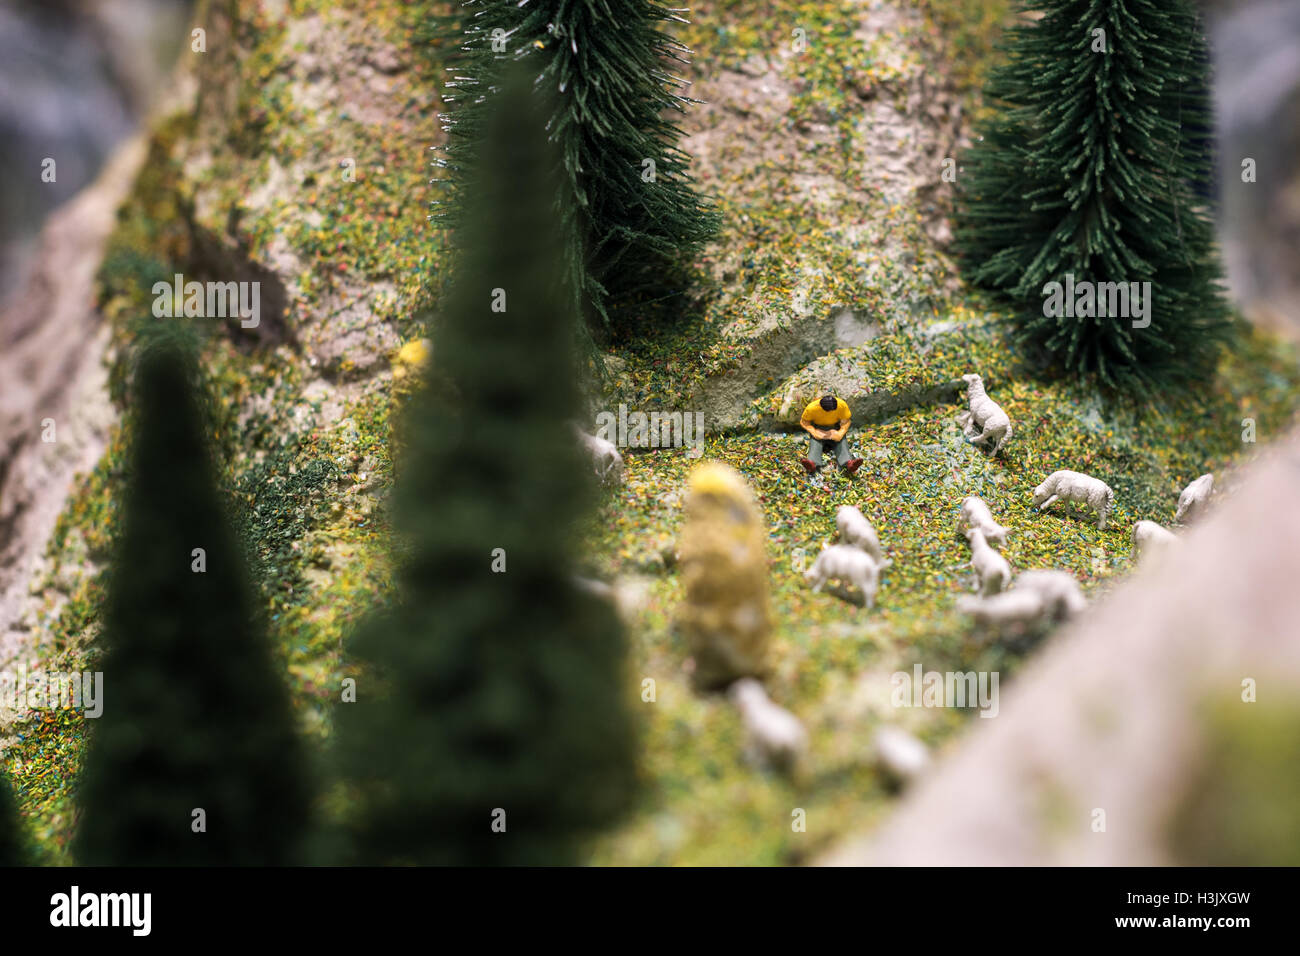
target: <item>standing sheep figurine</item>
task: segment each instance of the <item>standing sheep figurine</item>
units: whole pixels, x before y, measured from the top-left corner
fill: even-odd
[[[971,373],[962,376],[962,380],[966,383],[969,411],[959,414],[957,421],[972,444],[985,445],[991,441],[990,454],[996,456],[1013,434],[1010,419],[1006,412],[987,395],[980,375]]]
[[[1207,509],[1209,501],[1213,488],[1213,474],[1205,474],[1192,481],[1180,494],[1175,519],[1176,523],[1188,523],[1197,518]]]
[[[1108,513],[1114,507],[1114,492],[1107,484],[1099,479],[1080,473],[1068,470],[1057,470],[1033,491],[1033,504],[1041,512],[1059,500],[1075,502],[1089,507],[1097,514],[1099,530],[1105,530]]]
[[[1004,590],[1011,580],[1012,574],[1010,563],[988,544],[983,533],[978,529],[972,528],[965,533],[972,552],[971,566],[975,569],[978,580],[977,589],[982,596],[990,596]]]
[[[813,585],[813,592],[819,592],[829,579],[834,579],[855,585],[862,593],[864,607],[870,609],[873,605],[879,582],[879,571],[893,563],[887,559],[879,563],[864,551],[846,544],[826,546],[819,554],[814,563],[805,573],[805,579]]]
[[[870,522],[857,507],[848,505],[838,507],[836,521],[840,538],[843,543],[857,547],[870,555],[879,563],[884,560],[882,550],[876,531]]]
[[[995,521],[987,504],[978,496],[969,496],[963,500],[957,524],[957,531],[960,536],[965,537],[968,529],[979,529],[988,541],[1002,547],[1006,546],[1007,529]]]

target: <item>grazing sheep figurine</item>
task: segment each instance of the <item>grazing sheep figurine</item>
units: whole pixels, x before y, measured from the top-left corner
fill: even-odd
[[[1086,505],[1096,512],[1098,519],[1098,530],[1105,530],[1108,512],[1114,507],[1114,492],[1107,484],[1099,479],[1080,473],[1068,470],[1057,470],[1033,491],[1033,504],[1040,512],[1059,500],[1070,501]]]
[[[622,480],[624,468],[623,458],[613,443],[598,436],[587,434],[575,423],[570,423],[573,430],[590,456],[595,474],[602,484],[619,484]]]
[[[1188,523],[1200,516],[1207,509],[1213,486],[1213,474],[1205,474],[1192,481],[1180,494],[1175,519],[1176,523]]]
[[[975,569],[978,580],[977,590],[984,596],[989,596],[1004,590],[1011,580],[1012,572],[1009,563],[995,550],[989,545],[983,533],[978,528],[972,528],[965,533],[972,552],[971,566]]]
[[[995,543],[1000,547],[1005,547],[1008,530],[995,521],[987,504],[978,496],[969,496],[963,500],[957,524],[958,534],[964,537],[967,530],[973,528],[980,530],[988,541]]]
[[[882,551],[876,531],[870,522],[856,506],[846,505],[837,508],[836,521],[840,538],[843,543],[858,547],[870,555],[879,563],[884,560]]]
[[[746,752],[752,762],[763,764],[788,773],[797,773],[804,761],[808,751],[808,735],[803,725],[792,713],[771,701],[760,682],[752,678],[742,678],[731,685],[729,695],[737,705],[747,737]]]
[[[818,593],[828,580],[835,579],[855,585],[862,592],[864,608],[872,608],[878,587],[880,570],[893,564],[887,559],[879,563],[864,551],[850,545],[838,544],[825,547],[805,574],[806,580],[813,584],[813,591]]]
[[[895,782],[901,784],[908,783],[926,770],[930,764],[929,752],[925,744],[909,733],[897,727],[883,726],[875,732],[873,740],[876,759],[878,763]]]
[[[1057,620],[1064,620],[1086,609],[1087,602],[1076,578],[1068,572],[1054,569],[1035,569],[1023,572],[1015,580],[1014,589],[1035,592],[1043,597],[1046,603],[1048,612]]]
[[[1164,550],[1170,543],[1179,540],[1172,532],[1155,522],[1147,520],[1140,520],[1132,527],[1132,540],[1133,550],[1139,559],[1149,553],[1157,553]]]
[[[999,632],[1023,634],[1049,621],[1051,616],[1049,603],[1044,595],[1037,590],[1016,588],[985,598],[963,595],[957,599],[956,606],[963,613],[973,618],[977,624]]]
[[[1009,417],[1003,409],[987,395],[981,377],[977,374],[964,374],[961,379],[966,383],[969,411],[958,415],[958,422],[972,444],[984,444],[992,442],[990,454],[997,455],[1003,446],[1012,436],[1012,429]]]

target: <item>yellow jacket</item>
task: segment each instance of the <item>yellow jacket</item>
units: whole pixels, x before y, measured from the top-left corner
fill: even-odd
[[[838,431],[841,425],[848,426],[851,421],[851,412],[846,402],[838,398],[836,410],[826,411],[821,407],[820,400],[816,400],[807,405],[802,414],[801,425],[805,427],[810,426],[822,430]]]

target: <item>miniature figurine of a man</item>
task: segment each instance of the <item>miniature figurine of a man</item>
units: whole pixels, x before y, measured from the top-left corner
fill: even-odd
[[[800,425],[809,435],[808,457],[802,458],[801,463],[809,474],[816,474],[821,465],[824,452],[833,452],[837,463],[849,474],[854,474],[863,463],[862,458],[852,457],[845,437],[851,425],[851,411],[844,401],[829,393],[808,405],[803,412]]]

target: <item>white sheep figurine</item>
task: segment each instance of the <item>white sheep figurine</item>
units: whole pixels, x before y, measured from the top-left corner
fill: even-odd
[[[882,726],[876,730],[873,739],[876,760],[886,774],[899,784],[908,783],[927,770],[931,763],[928,749],[924,743],[907,731],[891,726]]]
[[[857,507],[844,504],[837,509],[836,522],[840,538],[843,543],[857,547],[869,554],[879,563],[885,560],[877,534],[873,526]]]
[[[969,410],[958,415],[958,423],[972,444],[985,445],[992,441],[990,453],[996,456],[1013,434],[1010,419],[1006,412],[987,395],[980,375],[971,373],[961,376],[966,385]]]
[[[1213,474],[1203,474],[1185,487],[1180,494],[1175,519],[1175,523],[1188,523],[1196,519],[1207,509],[1213,488]]]
[[[1083,611],[1088,604],[1076,578],[1068,572],[1055,569],[1034,569],[1023,572],[1015,578],[1014,589],[1034,592],[1042,596],[1046,603],[1046,609],[1057,621],[1067,619]]]
[[[594,472],[602,484],[619,484],[622,480],[624,469],[624,460],[614,444],[606,439],[584,432],[576,422],[570,422],[571,428],[591,458]]]
[[[1033,504],[1041,512],[1059,500],[1080,503],[1090,508],[1097,514],[1099,530],[1105,530],[1107,515],[1114,505],[1114,492],[1105,482],[1088,475],[1068,470],[1058,470],[1050,475],[1033,491]]]
[[[1012,574],[1008,561],[989,545],[983,533],[977,528],[967,529],[966,535],[972,554],[971,566],[975,569],[978,581],[977,589],[982,596],[989,596],[1004,590],[1011,580]]]
[[[729,695],[738,707],[747,738],[746,751],[750,760],[789,773],[798,773],[808,753],[808,735],[802,723],[790,712],[771,701],[761,683],[753,678],[742,678],[731,685]]]
[[[1140,561],[1146,555],[1161,552],[1170,544],[1178,540],[1174,533],[1157,523],[1149,520],[1139,520],[1134,525],[1131,532],[1133,550]]]
[[[1046,597],[1035,589],[1014,588],[989,597],[980,597],[965,595],[958,598],[956,604],[958,610],[974,619],[977,624],[1001,632],[1021,634],[1048,621],[1051,616],[1051,607]]]
[[[825,547],[805,574],[806,580],[813,584],[813,592],[819,592],[828,580],[834,579],[855,585],[862,594],[864,608],[871,608],[874,604],[875,595],[878,588],[880,571],[893,563],[888,559],[878,562],[864,551],[850,545],[837,544]]]
[[[987,504],[978,496],[968,496],[962,501],[960,514],[957,523],[958,534],[964,537],[967,530],[973,528],[980,530],[988,541],[1005,548],[1008,530],[995,521]]]

